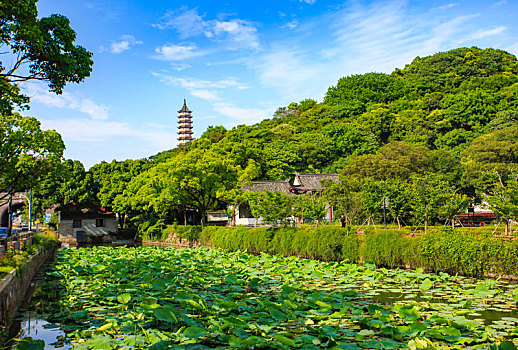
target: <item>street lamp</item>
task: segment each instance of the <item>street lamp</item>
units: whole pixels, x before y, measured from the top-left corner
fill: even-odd
[[[22,193],[19,193],[20,200],[24,198],[28,200],[29,208],[29,231],[33,230],[32,229],[32,209],[31,205],[32,199],[32,189],[30,189],[29,196],[30,197],[28,197]]]

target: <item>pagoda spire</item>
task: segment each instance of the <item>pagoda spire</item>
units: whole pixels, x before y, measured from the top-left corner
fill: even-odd
[[[182,109],[178,111],[178,145],[184,145],[192,141],[192,117],[191,115],[192,111],[188,109],[186,104],[186,100],[184,98],[184,103]]]

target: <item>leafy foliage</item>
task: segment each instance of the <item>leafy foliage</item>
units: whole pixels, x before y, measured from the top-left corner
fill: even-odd
[[[281,349],[330,347],[355,349],[360,348],[417,348],[415,344],[424,344],[442,349],[469,348],[486,348],[492,344],[506,345],[512,341],[518,319],[512,316],[516,287],[504,286],[496,281],[476,281],[446,274],[432,275],[420,270],[395,270],[377,269],[371,264],[359,265],[266,255],[251,255],[241,251],[229,252],[213,249],[160,249],[148,247],[133,249],[100,247],[96,249],[66,249],[61,252],[56,263],[49,272],[49,288],[60,291],[60,301],[42,304],[50,322],[60,322],[72,346],[88,349],[135,348],[190,348],[194,347],[275,348]],[[498,320],[487,325],[470,317],[491,308],[500,310]]]

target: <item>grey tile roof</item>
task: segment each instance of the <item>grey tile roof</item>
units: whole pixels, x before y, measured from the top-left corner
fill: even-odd
[[[264,192],[266,191],[275,192],[275,191],[290,195],[294,195],[291,191],[291,186],[288,180],[261,180],[257,181],[252,181],[251,186],[244,186],[241,188],[245,191],[254,192]]]
[[[297,190],[302,191],[315,191],[323,189],[321,182],[322,180],[327,179],[337,182],[339,181],[339,174],[335,173],[315,174],[302,174],[296,173],[293,187]]]

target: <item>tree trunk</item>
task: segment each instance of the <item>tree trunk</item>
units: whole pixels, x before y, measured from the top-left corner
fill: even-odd
[[[119,225],[120,229],[124,229],[125,219],[126,214],[124,213],[119,213],[119,218],[118,216]]]
[[[454,220],[452,217],[451,224],[452,226],[452,230],[456,229],[455,228],[454,224]]]
[[[425,212],[425,225],[424,230],[425,228],[425,234],[427,234],[427,212]]]
[[[205,210],[200,210],[201,218],[201,226],[203,227],[205,226],[206,214]]]
[[[398,225],[398,230],[401,230],[401,224],[399,218],[399,216],[396,216],[396,220]]]

